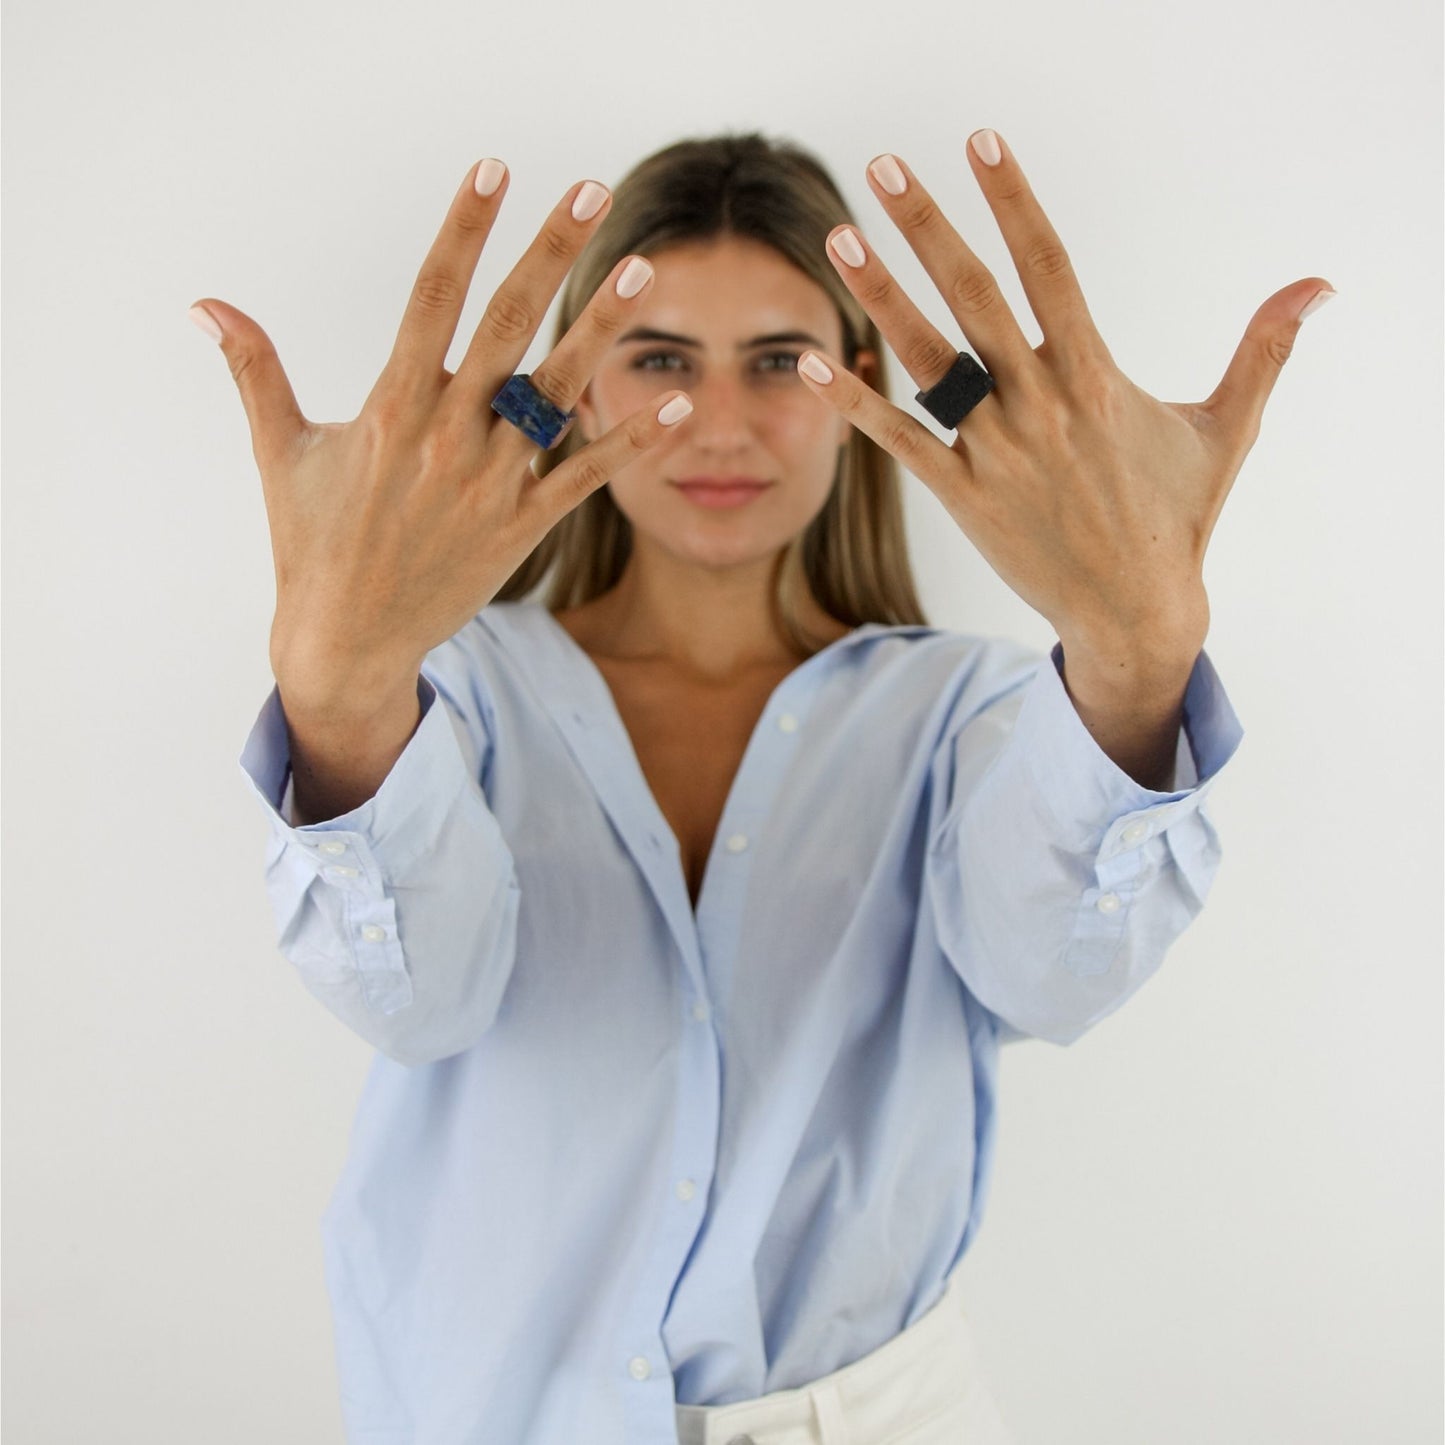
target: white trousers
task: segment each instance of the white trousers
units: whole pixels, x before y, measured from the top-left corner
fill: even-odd
[[[957,1271],[934,1307],[900,1335],[850,1365],[808,1385],[718,1407],[676,1406],[679,1445],[1011,1445],[1011,1441],[985,1380],[962,1299]]]

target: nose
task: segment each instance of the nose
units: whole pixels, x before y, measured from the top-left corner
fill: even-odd
[[[746,447],[754,438],[750,399],[743,384],[733,376],[713,373],[687,388],[694,407],[689,423],[688,437],[692,445],[703,451],[727,452]]]

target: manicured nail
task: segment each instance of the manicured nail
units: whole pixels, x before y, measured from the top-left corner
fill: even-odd
[[[647,261],[639,257],[633,257],[618,278],[616,284],[617,294],[624,298],[630,298],[636,295],[653,275],[653,268]]]
[[[997,166],[1003,157],[996,133],[989,128],[975,132],[971,139],[974,150],[983,162],[990,166]]]
[[[869,169],[882,188],[890,194],[901,195],[906,188],[906,178],[895,157],[891,154],[884,154],[871,163]]]
[[[492,196],[498,188],[506,172],[506,167],[500,160],[489,158],[483,160],[478,167],[474,181],[474,186],[477,194],[484,197]]]
[[[797,364],[798,369],[813,380],[821,384],[830,383],[833,379],[833,373],[823,360],[814,353],[806,352],[800,358]]]
[[[592,218],[600,209],[608,195],[607,189],[596,182],[588,181],[584,185],[574,201],[572,209],[573,218],[581,223]]]
[[[844,263],[855,269],[865,265],[866,256],[855,232],[850,228],[844,228],[831,238],[831,245]]]
[[[1323,288],[1314,294],[1310,300],[1298,314],[1297,319],[1300,323],[1322,307],[1338,293],[1331,288]]]
[[[672,399],[661,408],[657,414],[657,418],[663,425],[672,425],[691,413],[693,409],[692,402],[685,394]]]
[[[198,304],[188,310],[188,315],[198,327],[218,343],[222,340],[223,333],[221,328],[212,315],[204,308]]]

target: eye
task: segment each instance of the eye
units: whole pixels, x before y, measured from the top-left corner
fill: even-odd
[[[800,353],[780,351],[764,353],[758,358],[759,369],[766,373],[795,373]],[[666,363],[676,361],[685,366],[688,359],[676,351],[652,351],[638,356],[631,364],[632,369],[644,371],[663,371],[676,369],[668,365],[652,366],[653,362]],[[762,363],[783,363],[777,365]]]
[[[664,370],[672,368],[654,368],[647,364],[655,360],[675,360],[682,361],[686,359],[676,352],[650,352],[637,357],[632,364],[633,369],[648,371],[653,370]]]

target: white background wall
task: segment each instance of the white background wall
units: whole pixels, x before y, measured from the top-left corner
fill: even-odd
[[[994,125],[1014,149],[1072,256],[1099,329],[1127,375],[1160,399],[1203,400],[1220,378],[1256,306],[1293,279],[1325,276],[1340,296],[1306,324],[1211,544],[1209,649],[1248,735],[1210,801],[1227,853],[1210,905],[1138,998],[1067,1051],[1032,1041],[1005,1052],[998,1168],[987,1223],[965,1265],[980,1344],[1020,1443],[1437,1442],[1441,1429],[1441,16],[1435,3],[1289,3],[778,4],[345,6],[310,1],[69,7],[11,0],[5,38],[5,1014],[4,1018],[5,1422],[11,1443],[341,1441],[318,1230],[370,1053],[302,990],[276,948],[260,874],[265,827],[235,761],[266,691],[273,584],[266,520],[243,411],[222,355],[185,317],[199,296],[229,299],[268,328],[310,418],[352,418],[386,358],[414,275],[468,166],[496,153],[514,173],[452,356],[553,202],[578,178],[614,181],[638,158],[681,136],[753,126],[812,146],[835,170],[867,235],[933,321],[958,334],[935,290],[866,187],[865,163],[884,149],[908,159],[997,276],[1034,345],[1043,340],[962,149],[973,128]],[[926,608],[940,624],[1050,645],[1050,628],[998,580],[920,482],[909,480],[910,522]]]

